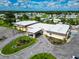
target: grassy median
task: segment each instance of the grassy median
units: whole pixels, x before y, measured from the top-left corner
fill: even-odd
[[[33,38],[26,36],[22,36],[20,37],[19,37],[13,40],[4,47],[3,48],[1,52],[6,55],[11,54],[12,54],[21,50],[34,44],[37,40],[34,38]]]
[[[30,59],[55,59],[57,58],[52,55],[53,54],[47,53],[40,53],[38,54],[37,54],[31,57]]]

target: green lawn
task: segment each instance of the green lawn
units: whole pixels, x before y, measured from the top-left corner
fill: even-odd
[[[42,18],[48,18],[48,16],[49,15],[46,14],[42,15]]]
[[[0,26],[6,26],[9,25],[2,20],[0,20]]]
[[[37,54],[31,57],[30,59],[55,59],[57,58],[52,55],[53,54],[47,53],[40,53],[38,54]]]
[[[7,23],[2,20],[0,20],[0,25],[1,27],[5,27],[12,28],[14,26],[11,26]]]
[[[25,48],[30,46],[36,42],[37,40],[34,38],[33,38],[26,36],[22,36],[20,37],[19,37],[15,39],[8,44],[4,47],[3,48],[1,52],[6,55],[11,54],[12,54]]]

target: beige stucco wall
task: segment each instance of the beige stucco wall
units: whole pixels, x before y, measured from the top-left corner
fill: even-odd
[[[21,27],[17,26],[16,28],[17,30],[26,31],[26,27]]]

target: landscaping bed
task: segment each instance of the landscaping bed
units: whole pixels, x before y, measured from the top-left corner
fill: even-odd
[[[40,53],[38,54],[37,54],[31,57],[30,59],[55,59],[57,58],[52,55],[53,54],[47,53]]]
[[[15,53],[25,48],[30,46],[36,42],[37,40],[34,38],[33,38],[26,36],[23,36],[19,37],[13,40],[4,47],[3,48],[1,52],[1,53],[6,55]]]
[[[53,37],[50,37],[46,35],[45,36],[51,44],[58,45],[62,45],[66,43],[67,43],[66,39],[60,40],[62,39],[57,39]]]

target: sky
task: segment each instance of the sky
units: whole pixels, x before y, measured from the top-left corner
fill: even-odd
[[[0,0],[0,11],[79,11],[79,0]]]

